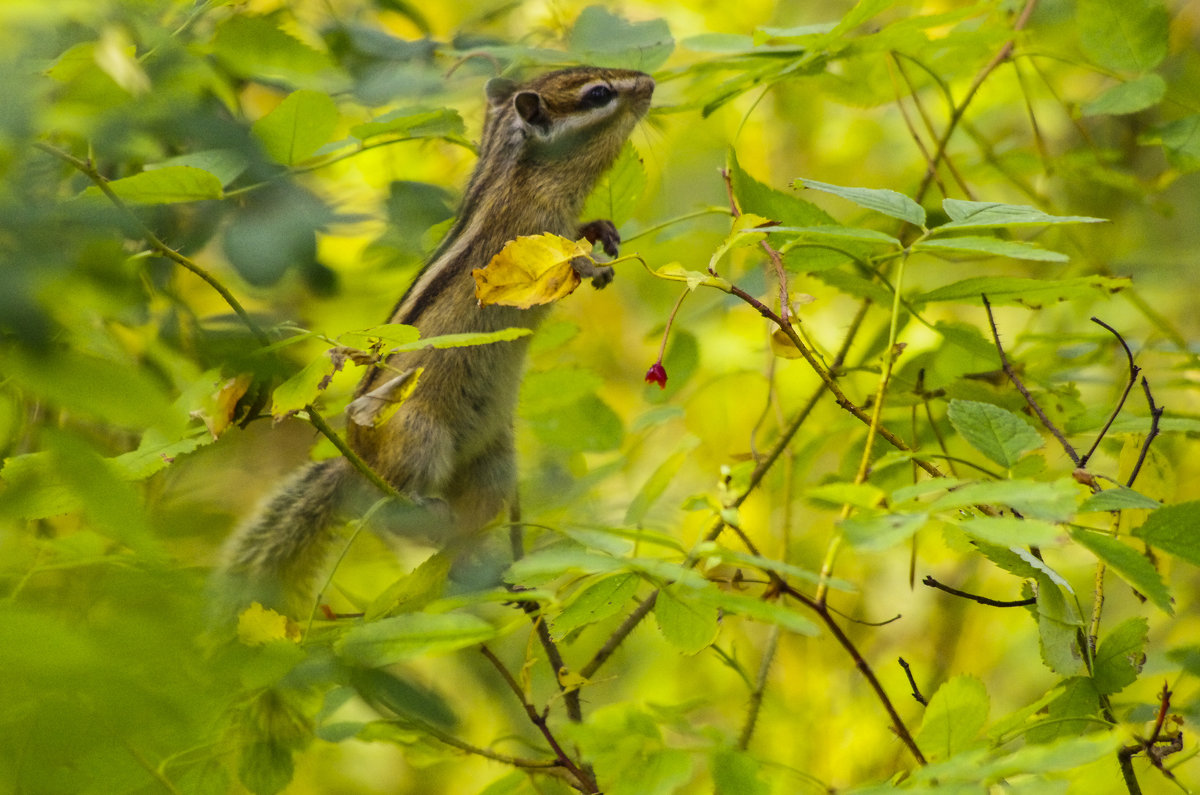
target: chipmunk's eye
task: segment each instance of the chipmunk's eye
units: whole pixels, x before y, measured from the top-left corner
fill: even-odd
[[[615,95],[613,90],[609,86],[601,84],[593,87],[586,92],[582,98],[581,105],[590,108],[596,108],[601,107],[609,103]]]

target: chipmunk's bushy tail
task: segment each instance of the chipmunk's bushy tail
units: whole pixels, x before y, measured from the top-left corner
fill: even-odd
[[[316,575],[323,567],[338,530],[337,516],[348,482],[354,475],[344,458],[336,458],[313,463],[301,469],[280,487],[253,519],[238,529],[226,543],[216,580],[219,601],[240,609],[255,601],[270,607],[282,609],[295,616],[311,593]]]

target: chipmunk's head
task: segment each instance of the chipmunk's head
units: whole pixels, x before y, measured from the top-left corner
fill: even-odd
[[[484,146],[520,147],[528,157],[539,160],[573,157],[583,154],[596,158],[600,171],[611,164],[635,124],[648,110],[655,85],[652,77],[638,71],[592,67],[575,67],[547,73],[521,84],[502,78],[492,79],[487,85],[489,109]]]

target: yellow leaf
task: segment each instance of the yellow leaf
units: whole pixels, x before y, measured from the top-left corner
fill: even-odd
[[[574,242],[557,235],[547,234],[519,237],[506,245],[484,268],[472,271],[476,284],[476,297],[482,305],[503,305],[524,308],[550,303],[568,295],[580,284],[581,280],[571,264],[576,257],[591,259],[591,244],[586,240]]]
[[[217,438],[233,423],[237,404],[253,383],[253,376],[242,374],[222,383],[215,392],[208,396],[202,409],[191,412],[191,416],[201,419],[205,424],[213,438]]]
[[[770,347],[775,355],[787,359],[797,359],[802,358],[802,354],[787,334],[780,329],[776,329],[770,336]]]
[[[670,263],[655,270],[654,274],[661,278],[677,281],[686,282],[689,290],[694,290],[699,286],[711,286],[726,292],[730,292],[732,288],[731,283],[721,277],[698,271],[685,269],[680,263]]]
[[[246,610],[240,613],[238,619],[237,634],[240,641],[247,646],[259,646],[279,640],[298,642],[300,638],[300,628],[296,623],[285,616],[254,601]]]

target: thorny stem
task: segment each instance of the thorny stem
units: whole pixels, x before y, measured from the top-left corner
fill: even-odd
[[[1081,459],[1076,451],[1057,427],[1049,418],[1025,386],[1013,368],[1003,348],[990,303],[985,294],[981,296],[987,314],[995,345],[1004,371],[1010,380],[1022,395],[1026,402],[1038,417],[1044,427],[1051,432],[1059,442],[1065,452],[1076,466],[1080,466]]]
[[[779,625],[774,625],[770,630],[751,695],[746,718],[738,742],[738,749],[744,751],[748,749],[757,721],[765,693],[770,669],[775,657],[781,632]]]
[[[481,653],[492,663],[518,700],[525,711],[529,719],[538,729],[550,746],[559,764],[578,780],[583,792],[598,794],[599,790],[593,777],[574,762],[564,750],[550,729],[544,712],[539,712],[525,696],[524,691],[504,663],[484,644],[480,649]]]

